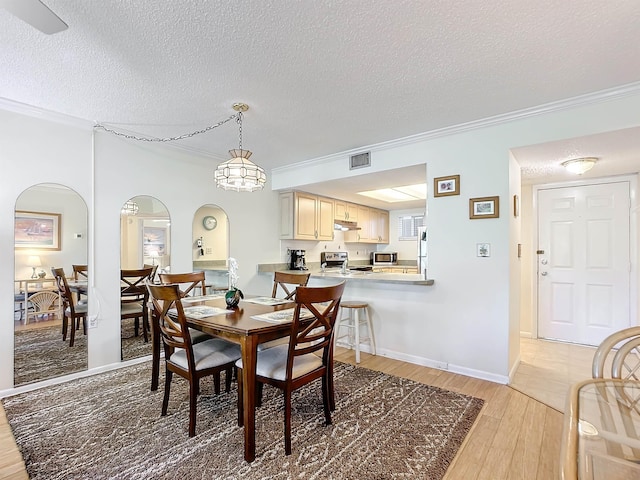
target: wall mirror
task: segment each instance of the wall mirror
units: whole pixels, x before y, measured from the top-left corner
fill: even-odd
[[[121,287],[122,291],[121,302],[121,356],[123,361],[151,354],[151,346],[149,325],[145,326],[146,312],[142,297],[136,294],[135,289],[130,287],[130,284],[144,286],[144,280],[137,277],[136,272],[146,267],[152,269],[152,275],[148,280],[153,281],[159,272],[169,272],[171,267],[170,245],[170,218],[168,210],[162,202],[152,196],[136,196],[124,203],[121,209]],[[147,337],[145,341],[145,328]]]
[[[229,226],[228,217],[224,210],[215,205],[204,205],[195,212],[192,229],[193,238],[192,253],[193,271],[204,271],[208,290],[207,293],[225,292],[228,287],[228,274],[227,261],[229,254]]]
[[[88,273],[87,210],[86,203],[76,192],[65,186],[54,184],[37,184],[23,191],[17,199],[15,204],[14,245],[15,258],[14,269],[14,385],[18,386],[73,373],[87,369],[87,340],[81,319],[75,325],[67,324],[66,339],[63,339],[63,300],[52,273],[52,268],[61,268],[73,289],[70,294],[79,311],[86,309],[87,277],[83,281],[75,282],[74,265]],[[71,329],[74,333],[74,345],[70,346]]]

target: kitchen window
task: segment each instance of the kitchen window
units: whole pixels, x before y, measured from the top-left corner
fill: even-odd
[[[424,215],[414,215],[410,216],[402,216],[398,218],[398,240],[416,240],[418,236],[418,229],[424,225]]]

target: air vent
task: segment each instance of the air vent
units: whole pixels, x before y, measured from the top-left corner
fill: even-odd
[[[359,154],[350,156],[350,170],[359,168],[368,167],[371,165],[370,156],[370,152],[367,152]]]

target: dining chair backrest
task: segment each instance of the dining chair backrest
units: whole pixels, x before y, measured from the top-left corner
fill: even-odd
[[[295,299],[296,291],[297,287],[302,286],[306,286],[309,280],[310,273],[302,274],[298,274],[283,272],[275,272],[272,293],[272,298],[277,298],[279,286],[283,291],[285,296],[283,298],[287,300]]]
[[[58,268],[52,267],[51,270],[54,278],[56,282],[56,286],[59,294],[62,298],[64,309],[69,308],[73,314],[75,312],[75,306],[73,296],[69,288],[68,284],[63,268]]]
[[[164,285],[173,284],[179,285],[181,295],[182,299],[190,294],[193,295],[192,291],[196,288],[200,288],[202,296],[206,294],[205,274],[202,270],[198,272],[180,273],[159,273],[160,283]]]
[[[146,288],[146,282],[151,274],[153,269],[151,268],[144,268],[140,269],[121,269],[121,297],[138,297],[147,299],[148,291]]]
[[[292,323],[286,372],[286,379],[291,378],[295,357],[322,351],[323,364],[327,366],[331,359],[331,351],[333,343],[333,331],[345,285],[344,281],[339,284],[325,287],[298,287],[296,295],[296,305]]]
[[[88,266],[86,265],[72,265],[74,277],[74,280],[88,280]]]
[[[153,312],[157,319],[161,337],[165,348],[165,358],[169,358],[175,349],[183,349],[186,351],[188,364],[190,370],[195,370],[195,366],[193,356],[192,344],[181,300],[182,296],[178,284],[160,285],[156,285],[148,284],[149,297]]]
[[[149,282],[152,283],[157,283],[156,279],[156,275],[158,267],[158,265],[153,265],[145,264],[144,263],[143,268],[149,268],[153,269],[149,277]]]
[[[592,378],[612,378],[633,380],[640,381],[640,326],[635,326],[614,333],[604,339],[598,347],[594,355],[592,366]]]

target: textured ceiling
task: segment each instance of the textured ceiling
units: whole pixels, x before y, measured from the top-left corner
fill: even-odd
[[[0,97],[81,118],[155,136],[174,136],[205,127],[232,115],[231,104],[240,100],[251,106],[245,116],[243,145],[254,152],[252,159],[267,169],[639,81],[640,77],[640,11],[638,0],[584,1],[538,0],[463,1],[435,0],[354,1],[316,0],[300,1],[44,0],[69,26],[68,30],[47,36],[0,8]],[[237,144],[237,127],[231,122],[208,133],[182,141],[184,145],[223,159]]]

